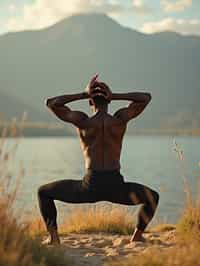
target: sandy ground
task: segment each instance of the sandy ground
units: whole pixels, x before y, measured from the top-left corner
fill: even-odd
[[[107,261],[112,259],[116,260],[126,258],[129,256],[135,256],[142,253],[147,251],[152,248],[155,248],[159,250],[168,249],[176,245],[176,237],[175,230],[159,233],[145,233],[144,236],[147,240],[144,242],[130,243],[130,236],[114,235],[110,235],[101,233],[97,234],[70,234],[67,236],[61,238],[61,242],[62,246],[66,249],[66,254],[74,263],[74,265],[81,266],[98,266],[102,265]]]

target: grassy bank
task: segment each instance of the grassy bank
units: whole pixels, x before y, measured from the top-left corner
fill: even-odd
[[[132,234],[134,230],[134,218],[132,214],[131,214],[125,209],[121,207],[107,207],[102,205],[100,206],[96,206],[87,207],[73,208],[69,214],[66,217],[63,222],[59,227],[59,231],[60,235],[65,235],[69,233],[97,233],[102,232],[110,234],[120,234],[125,235]],[[41,236],[45,234],[45,229],[43,221],[39,218],[28,219],[29,228],[28,228],[31,235]]]
[[[67,260],[64,255],[64,250],[56,248],[48,248],[40,244],[40,243],[36,238],[32,238],[28,233],[25,226],[19,226],[17,219],[13,216],[11,212],[8,208],[7,202],[4,202],[1,198],[0,207],[0,219],[1,223],[0,230],[0,265],[5,266],[66,266],[71,264]]]
[[[34,237],[29,234],[28,225],[21,222],[21,213],[16,211],[15,210],[14,204],[16,200],[18,188],[20,180],[17,176],[13,176],[12,171],[12,163],[14,159],[16,150],[19,143],[18,138],[11,146],[7,145],[6,138],[7,135],[15,137],[16,131],[14,124],[9,129],[5,128],[3,129],[0,142],[0,265],[3,266],[66,266],[71,265],[65,256],[64,251],[60,248],[48,248],[40,244],[40,242]],[[19,177],[23,174],[23,170],[20,166],[18,170],[19,171],[18,175]]]

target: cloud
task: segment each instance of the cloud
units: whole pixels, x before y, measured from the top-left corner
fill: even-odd
[[[192,7],[192,0],[178,0],[174,2],[172,2],[168,0],[162,0],[161,2],[161,6],[164,11],[168,13],[175,12],[179,12],[184,11],[187,7],[188,9],[191,5]]]
[[[152,33],[166,31],[172,31],[180,33],[186,35],[200,35],[200,19],[194,19],[188,20],[182,19],[166,18],[162,20],[155,22],[148,22],[143,25],[142,30],[145,33]]]
[[[143,0],[133,0],[133,7],[135,10],[136,11],[139,13],[144,13],[142,14],[150,13],[152,10],[150,7],[145,4]]]
[[[11,3],[8,7],[8,10],[11,12],[15,12],[17,9],[16,5],[12,4]]]
[[[111,16],[116,16],[116,17],[120,14],[133,13],[138,14],[150,12],[150,9],[144,4],[143,0],[133,0],[132,4],[124,5],[122,1],[118,0],[72,0],[68,1],[64,0],[36,0],[30,4],[27,4],[22,7],[21,14],[20,16],[14,16],[9,19],[6,24],[6,29],[9,31],[17,31],[27,29],[38,29],[46,27],[51,25],[66,17],[76,13],[93,12],[105,13]]]
[[[8,30],[15,31],[26,29],[37,29],[42,28],[57,22],[60,19],[64,17],[77,12],[82,11],[88,10],[90,8],[88,0],[75,0],[71,1],[59,0],[53,1],[55,0],[35,0],[33,3],[24,5],[22,8],[22,14],[18,16],[12,17],[8,20],[6,26]]]

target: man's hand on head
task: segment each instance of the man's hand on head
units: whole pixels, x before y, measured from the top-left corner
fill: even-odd
[[[93,98],[94,97],[98,95],[104,96],[107,101],[110,102],[112,98],[112,92],[108,85],[104,82],[98,80],[99,75],[97,74],[93,76],[87,86],[85,91],[88,93],[89,97]]]
[[[101,91],[102,89],[103,95],[105,95],[106,100],[108,100],[110,102],[112,99],[112,92],[108,85],[104,82],[100,82],[99,80],[98,85],[98,87]]]
[[[85,91],[90,97],[93,91],[98,85],[98,79],[97,81],[99,74],[95,74],[91,79],[86,87]]]

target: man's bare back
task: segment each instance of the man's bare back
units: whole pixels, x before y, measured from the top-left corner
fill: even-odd
[[[116,117],[104,112],[99,111],[95,115],[88,119],[87,127],[83,129],[78,128],[77,131],[80,138],[81,143],[81,147],[84,155],[85,161],[85,165],[86,169],[105,170],[111,170],[120,169],[120,157],[123,137],[126,129],[126,124]]]

